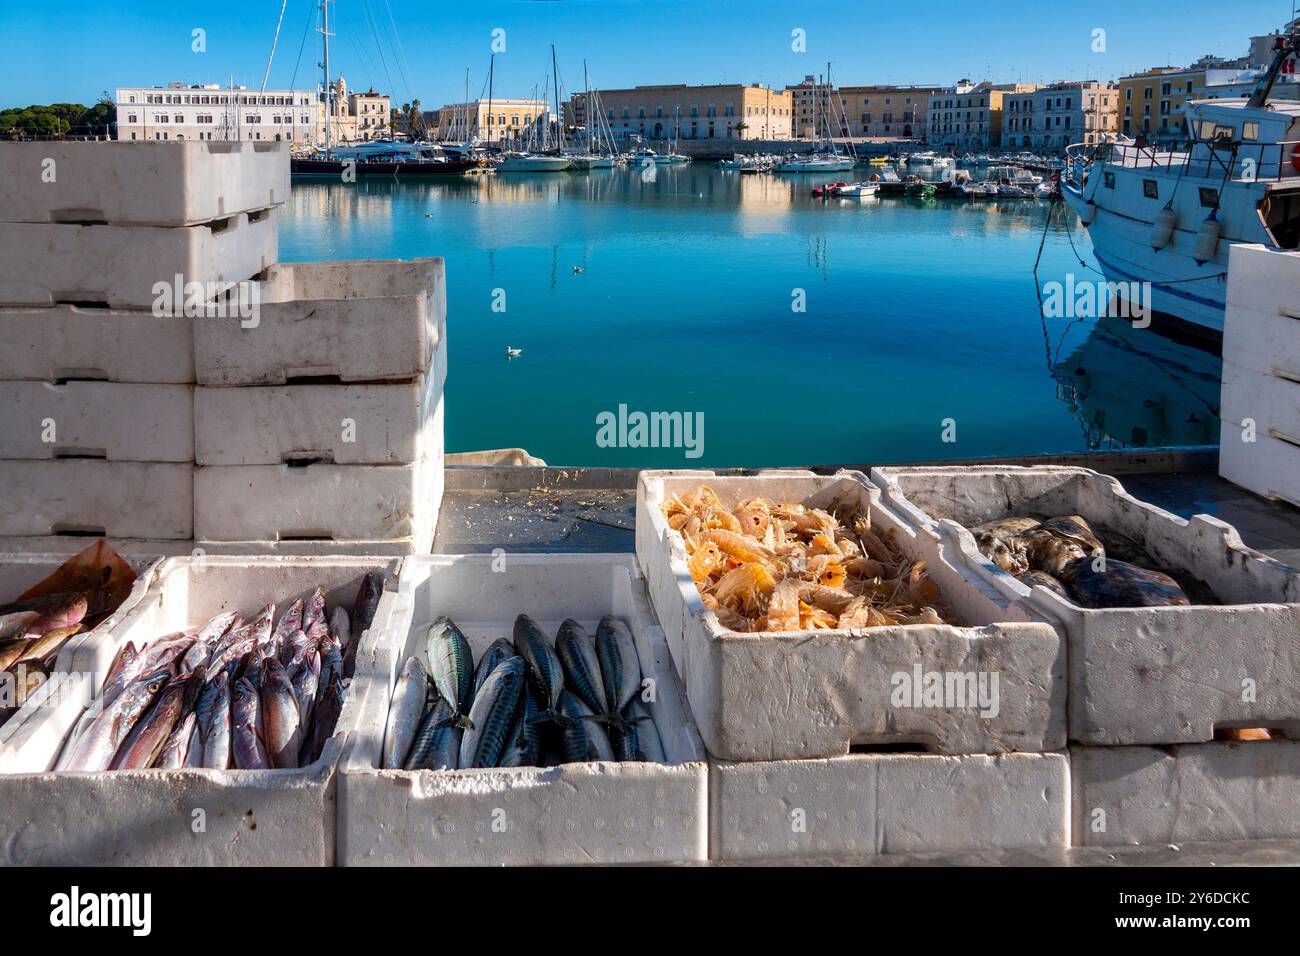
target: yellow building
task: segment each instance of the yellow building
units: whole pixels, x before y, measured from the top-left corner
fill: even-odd
[[[974,84],[964,80],[954,86],[931,95],[928,104],[926,140],[930,145],[939,146],[987,149],[1001,145],[1003,123],[1003,100],[1008,94],[1030,93],[1040,88],[1035,84],[994,84],[986,82]]]
[[[751,85],[729,84],[694,86],[683,84],[640,86],[631,89],[601,90],[592,94],[593,107],[603,110],[603,121],[618,139],[640,136],[646,139],[697,139],[730,138],[765,140],[792,138],[792,106],[790,94],[755,83]],[[575,94],[566,106],[566,124],[572,127],[588,126],[585,94]]]
[[[424,116],[432,137],[440,141],[460,143],[476,137],[482,142],[519,144],[528,138],[529,130],[535,124],[552,120],[553,116],[544,100],[519,98],[477,99],[469,103],[448,104]]]
[[[1153,68],[1140,73],[1119,78],[1120,132],[1127,136],[1145,135],[1154,138],[1169,138],[1180,135],[1184,105],[1190,95],[1194,93],[1198,79],[1203,82],[1205,70],[1188,70],[1169,66]]]
[[[345,79],[341,77],[331,84],[332,93],[331,100],[333,109],[330,119],[330,141],[335,145],[387,138],[392,135],[390,98],[371,89],[363,93],[349,92]],[[318,96],[315,123],[315,142],[323,145],[325,136],[325,107]]]
[[[859,86],[841,86],[838,91],[841,113],[841,136],[889,138],[920,138],[925,132],[930,98],[941,91],[942,87],[874,85]]]

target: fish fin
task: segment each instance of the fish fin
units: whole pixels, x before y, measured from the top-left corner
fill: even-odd
[[[452,721],[453,725],[465,729],[471,730],[476,729],[474,724],[470,719],[468,715],[461,715]]]

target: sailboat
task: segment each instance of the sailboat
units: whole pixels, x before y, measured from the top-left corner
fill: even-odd
[[[420,143],[411,144],[382,141],[359,144],[353,147],[337,148],[333,147],[331,122],[333,110],[330,70],[330,35],[329,0],[320,0],[321,25],[318,29],[322,36],[323,46],[322,68],[324,107],[324,148],[290,160],[291,177],[299,179],[326,179],[348,182],[380,176],[399,177],[435,177],[458,176],[483,168],[487,161],[472,157],[447,159],[436,144]]]
[[[833,119],[833,109],[830,99],[830,63],[827,64],[826,103],[820,110],[819,118],[824,129],[824,137],[817,149],[810,153],[789,157],[776,165],[772,171],[780,173],[813,173],[850,171],[856,164],[856,159],[853,155],[841,156],[832,138],[829,113]],[[814,100],[814,110],[817,111],[820,105],[820,97]]]
[[[602,133],[598,102],[594,110],[586,62],[584,59],[584,83],[585,145],[563,151],[570,159],[573,170],[611,169],[620,163],[614,152],[611,139],[609,148],[602,152],[600,141]]]
[[[497,168],[498,172],[559,172],[571,169],[572,159],[563,153],[563,138],[562,115],[560,108],[560,97],[554,45],[551,46],[555,92],[557,139],[556,147],[552,148],[548,140],[550,121],[542,121],[542,140],[539,151],[535,152],[529,150],[505,155],[498,161]],[[530,146],[535,144],[537,131],[535,126],[529,132]]]

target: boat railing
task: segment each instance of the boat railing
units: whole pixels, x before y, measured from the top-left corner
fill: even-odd
[[[1256,181],[1269,182],[1300,178],[1300,141],[1285,141],[1273,143],[1253,143],[1223,139],[1195,141],[1187,148],[1176,149],[1150,144],[1103,143],[1091,146],[1076,144],[1067,148],[1065,179],[1077,185],[1093,163],[1122,168],[1144,169],[1165,174],[1248,182]]]

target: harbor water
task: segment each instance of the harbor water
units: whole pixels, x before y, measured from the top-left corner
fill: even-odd
[[[810,196],[818,182],[864,175],[742,175],[699,162],[690,166],[552,174],[497,174],[447,182],[297,183],[279,221],[282,260],[446,257],[449,355],[446,434],[448,451],[521,446],[552,464],[637,467],[771,466],[937,459],[1216,443],[1220,360],[1120,319],[1045,314],[1039,299],[1050,283],[1097,279],[1085,230],[1068,207],[1032,200],[821,199]],[[677,447],[638,447],[636,430],[599,427],[611,421],[634,422],[634,412],[680,412],[704,428]]]

